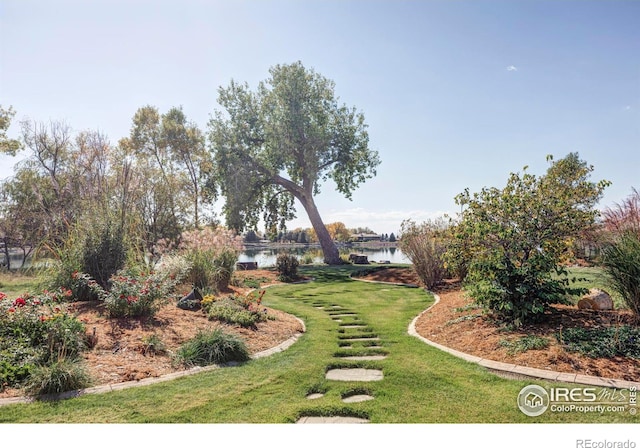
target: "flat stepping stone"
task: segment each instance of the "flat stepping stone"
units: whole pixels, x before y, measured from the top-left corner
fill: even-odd
[[[312,394],[308,394],[306,398],[311,400],[316,399],[322,398],[325,395],[321,393],[314,393]]]
[[[378,337],[356,337],[350,338],[352,337],[345,337],[347,338],[342,338],[341,341],[346,342],[352,342],[365,341],[380,340],[380,338]]]
[[[375,369],[353,368],[343,368],[341,369],[334,369],[327,371],[325,376],[327,380],[344,381],[379,381],[383,379],[383,371]]]
[[[346,313],[342,314],[333,314],[332,317],[338,317],[336,318],[345,317],[357,316],[357,314],[355,313]]]
[[[364,325],[355,324],[353,325],[340,325],[340,328],[347,329],[354,329],[361,328],[365,328],[368,326]]]
[[[356,417],[330,416],[321,416],[317,417],[313,416],[309,416],[307,417],[302,417],[295,423],[304,424],[309,424],[328,423],[332,424],[341,423],[369,423],[370,420]]]
[[[344,398],[341,400],[345,403],[356,403],[368,401],[374,399],[374,397],[370,395],[364,394],[359,394],[357,395],[352,395]]]
[[[363,355],[361,356],[352,356],[340,357],[340,359],[354,361],[376,361],[383,360],[388,356],[384,355]]]

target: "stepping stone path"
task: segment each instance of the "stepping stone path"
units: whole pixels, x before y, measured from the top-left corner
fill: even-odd
[[[364,394],[356,394],[358,395],[353,395],[346,397],[345,397],[341,400],[346,403],[357,403],[372,400],[375,398],[370,395]]]
[[[358,368],[340,368],[330,370],[325,374],[326,379],[338,381],[378,381],[383,379],[383,374],[381,370]]]
[[[377,353],[367,354],[367,350],[374,350],[383,348],[377,335],[369,332],[369,327],[361,321],[357,313],[348,310],[336,304],[326,305],[319,303],[313,303],[316,309],[325,311],[331,319],[339,324],[338,328],[340,333],[338,337],[338,345],[340,349],[354,349],[353,344],[358,344],[358,356],[337,356],[338,359],[345,361],[380,361],[385,359],[388,355]],[[340,367],[327,370],[325,380],[341,382],[366,382],[381,381],[385,378],[382,370],[370,368],[354,367]],[[345,416],[303,416],[296,423],[368,423],[369,419]],[[365,392],[358,392],[343,396],[342,401],[346,403],[358,403],[376,399]],[[320,393],[307,394],[307,399],[312,400],[321,399],[325,395]],[[342,321],[348,318],[348,322]]]

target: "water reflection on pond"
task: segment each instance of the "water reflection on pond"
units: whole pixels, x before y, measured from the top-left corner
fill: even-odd
[[[317,247],[304,247],[299,246],[288,248],[247,248],[239,255],[238,262],[257,262],[260,268],[265,267],[274,266],[279,253],[288,253],[296,256],[303,264],[312,263],[323,263],[323,255],[321,249]],[[410,264],[411,262],[402,252],[399,248],[390,246],[391,247],[378,247],[374,248],[362,247],[356,247],[340,248],[340,254],[346,256],[352,253],[362,254],[367,256],[370,262],[378,262],[388,261],[391,263],[399,263]]]

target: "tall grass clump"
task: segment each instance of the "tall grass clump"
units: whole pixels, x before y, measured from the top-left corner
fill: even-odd
[[[215,228],[205,227],[205,228],[186,231],[181,234],[180,243],[177,249],[177,253],[183,256],[191,265],[186,281],[190,283],[196,288],[203,290],[213,289],[219,291],[227,289],[233,274],[238,256],[243,247],[242,238],[236,235],[233,231],[219,227]],[[161,253],[172,250],[171,246],[164,241],[159,241],[156,249]]]
[[[248,350],[243,340],[234,335],[226,333],[221,329],[205,332],[200,332],[191,340],[182,345],[176,353],[175,362],[188,366],[204,366],[214,364],[220,364],[235,361],[241,362],[250,359]]]
[[[412,263],[416,273],[425,286],[430,289],[441,283],[445,276],[447,271],[444,265],[443,256],[446,251],[446,245],[445,238],[446,226],[444,221],[427,221],[421,224],[417,224],[411,220],[406,220],[401,223],[402,235],[400,242],[400,249],[408,256]]]
[[[36,366],[31,373],[25,385],[24,390],[27,395],[34,396],[53,394],[82,389],[91,385],[92,381],[83,363],[78,358],[71,359],[61,358],[49,364]]]
[[[640,235],[631,231],[625,231],[611,242],[605,245],[601,252],[601,259],[602,267],[609,285],[615,291],[622,297],[627,307],[634,313],[637,318],[640,318]]]
[[[635,315],[640,318],[640,192],[633,188],[633,193],[621,203],[606,209],[603,213],[604,220],[605,242],[601,252],[601,262],[609,286],[621,296],[628,308],[632,310]]]

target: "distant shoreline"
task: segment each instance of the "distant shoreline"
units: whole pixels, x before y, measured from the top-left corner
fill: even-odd
[[[256,243],[243,243],[244,249],[276,249],[299,248],[316,248],[320,249],[321,247],[319,243],[271,243],[260,242]],[[356,249],[361,248],[377,249],[382,248],[396,248],[399,244],[396,242],[390,242],[370,241],[368,242],[358,242],[344,243],[336,242],[337,249],[348,248],[352,248]]]

